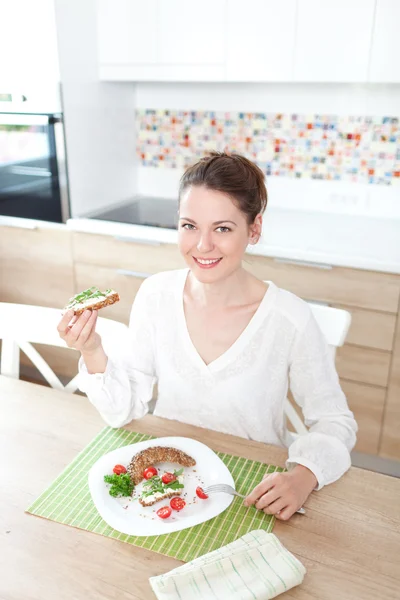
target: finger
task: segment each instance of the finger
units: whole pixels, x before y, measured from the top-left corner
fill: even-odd
[[[87,322],[80,333],[79,340],[80,345],[83,345],[88,339],[92,333],[95,329],[95,327],[97,319],[97,311],[93,310]]]
[[[276,518],[283,521],[287,521],[296,511],[296,507],[292,505],[288,505],[290,506],[287,506],[278,513],[275,514]]]
[[[60,336],[64,335],[67,331],[68,324],[74,316],[74,312],[71,308],[71,310],[67,311],[63,316],[57,327],[57,331],[59,332]]]
[[[287,499],[280,497],[272,503],[264,508],[263,511],[266,514],[276,515],[277,514],[284,510],[288,505],[288,503]]]
[[[261,483],[257,485],[249,495],[245,498],[244,503],[245,506],[250,506],[256,503],[260,497],[270,490],[274,486],[274,482],[272,478],[267,478],[269,479],[264,479]]]
[[[78,318],[72,327],[70,328],[65,337],[65,342],[72,344],[76,342],[80,336],[81,332],[91,316],[92,312],[89,310],[85,310]]]
[[[262,510],[281,497],[282,494],[278,491],[276,487],[271,489],[267,491],[267,493],[260,497],[255,504],[255,507],[260,510]]]
[[[68,324],[67,327],[70,329],[75,324],[79,317],[78,315],[74,315],[71,320]]]

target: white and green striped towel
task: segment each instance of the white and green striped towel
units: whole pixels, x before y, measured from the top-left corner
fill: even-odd
[[[269,600],[302,583],[306,570],[302,563],[285,548],[274,534],[261,530],[256,530],[246,534],[228,545],[202,556],[163,575],[150,578],[151,587],[159,600]]]

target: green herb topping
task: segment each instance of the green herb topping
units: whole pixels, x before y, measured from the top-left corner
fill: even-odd
[[[141,494],[143,498],[153,495],[158,492],[162,494],[171,489],[176,490],[184,488],[184,485],[180,483],[178,479],[175,480],[169,483],[163,483],[160,476],[154,476],[148,480],[143,483],[143,490]],[[184,469],[183,468],[173,473],[176,478],[183,474]]]
[[[103,297],[113,292],[111,289],[107,289],[105,292],[101,292],[97,287],[93,286],[71,298],[65,308],[70,308],[78,304],[97,298]]]

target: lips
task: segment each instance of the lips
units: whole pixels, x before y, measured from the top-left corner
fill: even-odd
[[[205,269],[209,269],[215,267],[219,264],[222,259],[223,258],[209,258],[211,259],[199,258],[193,257],[193,258],[195,262],[200,268]]]

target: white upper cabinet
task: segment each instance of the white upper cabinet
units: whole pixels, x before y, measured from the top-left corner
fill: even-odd
[[[377,0],[376,7],[375,21],[372,41],[371,58],[369,78],[369,82],[400,82],[400,37],[399,33],[400,17],[400,0]]]
[[[298,9],[294,71],[294,80],[300,82],[366,82],[368,78],[368,67],[374,16],[375,0],[298,0]]]
[[[223,66],[225,61],[224,26],[225,17],[224,12],[225,0],[201,0],[201,2],[193,2],[189,0],[160,0],[159,7],[159,16],[160,28],[159,32],[160,56],[162,64],[174,64],[199,65],[206,64]]]
[[[117,81],[224,82],[332,82],[337,83],[400,82],[400,36],[397,31],[400,20],[400,0],[204,0],[197,2],[190,0],[96,0],[98,16],[98,50],[100,79]]]
[[[296,20],[296,8],[297,0],[228,0],[226,18],[227,53],[226,62],[226,80],[231,81],[272,81],[280,82],[293,80],[293,67]]]
[[[158,0],[118,0],[114,2],[109,0],[97,0],[98,57],[101,65],[115,66],[120,65],[125,66],[139,64],[155,64],[157,60],[157,8]]]
[[[97,0],[98,20],[98,49],[100,78],[108,80],[153,81],[220,81],[224,79],[225,63],[225,14],[226,0],[203,0],[199,3],[188,0]]]

